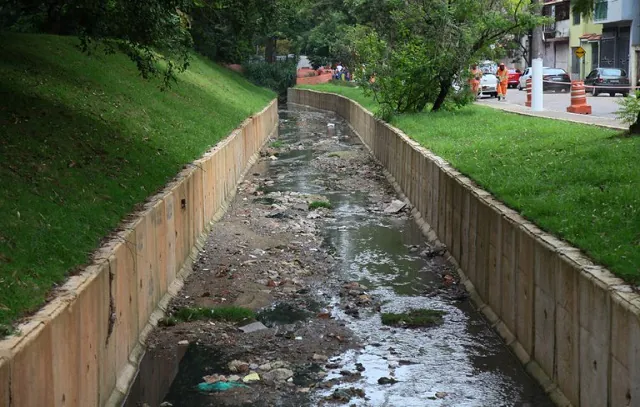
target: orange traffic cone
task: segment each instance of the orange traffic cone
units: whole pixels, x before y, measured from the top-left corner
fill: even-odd
[[[532,79],[530,78],[529,77],[526,81],[526,87],[527,97],[525,105],[528,107],[531,107],[531,103],[532,87]]]
[[[571,105],[567,109],[568,112],[582,114],[592,114],[592,107],[586,103],[586,96],[584,82],[575,80],[577,81],[572,81],[571,88]]]

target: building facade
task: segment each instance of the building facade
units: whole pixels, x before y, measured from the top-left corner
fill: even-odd
[[[569,71],[572,79],[584,79],[591,70],[599,67],[600,46],[600,42],[602,31],[602,25],[594,23],[591,19],[586,19],[578,13],[572,12],[571,18],[570,37],[569,43],[571,56],[571,71]],[[575,53],[576,49],[582,47],[585,51],[584,57],[578,58]]]
[[[542,12],[544,16],[551,18],[553,22],[546,24],[543,28],[543,36],[545,47],[543,61],[544,66],[564,69],[569,73],[571,60],[569,43],[570,39],[570,0],[545,0]]]
[[[627,71],[633,84],[636,84],[640,75],[640,69],[638,61],[640,57],[640,0],[596,0],[596,6],[594,12],[594,22],[603,25],[599,53],[599,67],[621,68]]]

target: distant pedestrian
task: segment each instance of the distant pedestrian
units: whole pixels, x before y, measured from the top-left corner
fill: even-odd
[[[480,80],[482,77],[482,73],[478,68],[477,64],[473,64],[470,71],[470,77],[469,81],[471,88],[471,90],[475,97],[478,97],[480,84]]]
[[[508,71],[505,67],[504,63],[500,63],[496,75],[498,78],[498,85],[497,94],[498,100],[505,99],[506,101],[506,96],[508,85],[508,78],[509,76]]]

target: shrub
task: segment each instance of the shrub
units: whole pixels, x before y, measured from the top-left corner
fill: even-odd
[[[286,94],[287,88],[295,86],[297,75],[297,59],[289,59],[285,61],[279,61],[272,63],[268,63],[264,61],[249,61],[243,65],[245,76],[256,85],[268,88],[276,92],[281,96]]]
[[[315,210],[321,208],[331,209],[332,207],[331,203],[330,203],[326,201],[314,201],[309,204],[309,209],[311,210]]]
[[[620,108],[617,112],[617,117],[625,123],[630,125],[630,131],[633,133],[640,134],[640,91],[637,91],[634,98],[634,96],[623,98],[618,102]]]

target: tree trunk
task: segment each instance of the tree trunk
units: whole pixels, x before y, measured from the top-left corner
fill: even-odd
[[[265,61],[269,63],[271,63],[275,62],[276,41],[276,37],[270,37],[266,39],[265,52]]]
[[[629,129],[629,131],[631,134],[635,134],[640,135],[640,113],[639,111],[638,116],[636,122],[631,125]]]
[[[47,20],[45,21],[43,30],[47,33],[57,35],[61,34],[61,27],[62,29],[61,21],[62,5],[57,2],[52,2],[54,3],[50,3],[47,12]]]
[[[433,106],[432,111],[438,111],[442,106],[451,87],[451,80],[441,80],[440,83],[440,91],[435,101]]]
[[[543,58],[544,54],[544,47],[545,49],[543,38],[543,26],[537,26],[533,28],[530,47],[531,51],[530,55],[531,61],[536,58]],[[532,0],[532,4],[540,4],[540,0]],[[540,10],[540,14],[543,12]]]

